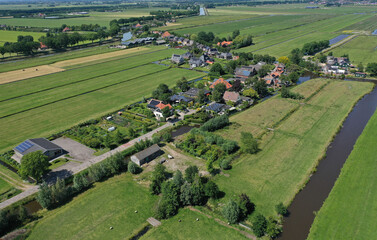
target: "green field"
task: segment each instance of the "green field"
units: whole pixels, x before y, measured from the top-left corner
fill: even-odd
[[[149,97],[153,89],[160,83],[165,83],[171,86],[184,75],[188,79],[195,79],[204,75],[201,72],[166,67],[149,63],[156,60],[171,56],[172,52],[177,52],[177,50],[168,49],[136,55],[128,56],[123,58],[73,69],[58,73],[6,84],[0,85],[1,99],[0,135],[3,140],[0,144],[1,151],[7,150],[26,138],[40,136],[45,136],[68,128],[76,124],[117,110],[128,104],[141,100],[142,96]],[[13,126],[18,131],[11,130]]]
[[[18,26],[41,27],[50,28],[61,27],[62,24],[70,25],[93,24],[98,24],[109,28],[109,22],[114,19],[134,17],[149,16],[150,11],[160,10],[164,10],[166,8],[143,8],[139,9],[131,9],[120,12],[89,12],[88,17],[71,18],[59,19],[50,19],[28,18],[0,18],[0,24],[5,24],[11,26]]]
[[[216,181],[221,189],[229,196],[246,192],[256,204],[256,210],[268,216],[274,214],[274,206],[280,202],[288,204],[308,179],[318,162],[325,153],[326,148],[356,101],[366,93],[372,89],[372,84],[367,83],[332,81],[317,79],[305,83],[294,89],[307,97],[301,105],[298,100],[283,99],[277,96],[231,118],[232,125],[227,129],[219,131],[222,136],[238,140],[241,131],[252,132],[256,137],[261,137],[260,144],[261,151],[254,155],[243,155],[236,161],[231,170],[227,171],[229,177],[218,175]],[[271,127],[273,131],[266,130]]]
[[[69,203],[59,208],[45,213],[43,217],[32,230],[32,232],[28,239],[127,239],[132,236],[133,231],[146,222],[147,218],[151,217],[153,206],[157,198],[150,194],[147,189],[133,181],[131,176],[127,173],[116,176],[102,183],[96,183],[94,187],[76,197]],[[108,229],[112,226],[112,230]]]
[[[190,239],[194,240],[199,239],[213,240],[222,239],[247,239],[246,237],[235,230],[226,227],[217,222],[212,218],[210,219],[207,217],[196,212],[194,212],[188,209],[181,209],[179,213],[175,216],[167,220],[162,220],[162,225],[157,228],[153,228],[147,232],[144,236],[140,238],[141,240],[158,239],[169,239],[173,240],[178,239]],[[199,221],[195,220],[199,217]]]
[[[17,37],[21,35],[23,36],[28,35],[32,36],[34,39],[34,41],[38,41],[38,40],[41,36],[45,36],[45,33],[33,32],[15,31],[10,31],[0,30],[0,46],[1,46],[6,42],[17,42]]]
[[[318,213],[311,228],[308,240],[327,239],[363,239],[367,240],[376,238],[377,232],[376,224],[377,214],[377,207],[376,203],[377,195],[377,167],[376,162],[377,150],[376,146],[377,124],[377,112],[375,112],[355,144],[353,149],[342,169],[341,173],[332,190],[329,196]]]
[[[377,36],[359,36],[346,43],[332,50],[334,56],[340,57],[344,54],[348,54],[350,59],[352,63],[356,65],[361,62],[366,68],[367,63],[373,62],[377,62]]]
[[[370,32],[372,32],[377,29],[377,15],[374,15],[374,16],[363,21],[356,23],[345,28],[343,30],[347,32],[349,31],[353,31],[357,32],[360,30]]]

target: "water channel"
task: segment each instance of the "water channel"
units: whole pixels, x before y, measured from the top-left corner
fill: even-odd
[[[325,158],[320,161],[317,170],[303,190],[296,195],[292,203],[288,209],[289,213],[288,217],[284,218],[283,233],[279,238],[281,240],[303,240],[307,238],[311,226],[315,217],[314,212],[319,210],[326,199],[339,175],[343,165],[351,152],[356,141],[362,132],[368,121],[376,110],[377,104],[377,87],[375,87],[372,92],[366,95],[356,104],[351,112],[347,117],[341,129],[327,149]]]

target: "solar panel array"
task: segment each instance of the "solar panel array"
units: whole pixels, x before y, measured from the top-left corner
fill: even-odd
[[[28,141],[24,141],[24,142],[17,146],[16,149],[22,153],[24,152],[33,146],[34,146],[34,144]]]

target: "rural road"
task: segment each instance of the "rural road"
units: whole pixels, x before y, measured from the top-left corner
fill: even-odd
[[[50,172],[46,177],[45,181],[49,183],[54,183],[57,178],[66,178],[82,171],[88,168],[93,165],[102,161],[114,154],[125,150],[133,146],[138,141],[147,139],[151,139],[154,134],[168,127],[173,126],[173,123],[167,122],[166,124],[145,134],[122,145],[112,150],[83,163],[77,166],[74,166],[68,169],[63,169],[59,168]],[[32,187],[25,191],[7,200],[0,203],[0,209],[6,208],[12,204],[25,198],[39,191],[39,185]]]

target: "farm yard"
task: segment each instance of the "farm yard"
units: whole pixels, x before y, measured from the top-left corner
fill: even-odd
[[[29,137],[44,136],[61,131],[81,122],[104,115],[110,112],[115,111],[144,97],[150,96],[152,89],[161,83],[172,85],[183,76],[190,80],[201,77],[204,73],[175,68],[170,69],[166,67],[149,63],[154,60],[158,60],[170,56],[174,50],[165,50],[151,52],[144,55],[142,51],[139,55],[127,56],[122,59],[116,58],[116,60],[80,67],[62,72],[7,84],[0,85],[2,113],[0,118],[1,126],[1,138],[6,140],[2,142],[0,148],[4,150],[8,150],[19,142]],[[23,128],[16,134],[12,129],[11,124]],[[36,120],[30,122],[30,118]]]
[[[298,87],[297,92],[303,92],[307,98],[302,102],[295,100],[281,99],[279,95],[263,102],[256,107],[230,118],[232,125],[228,129],[218,131],[222,136],[236,139],[242,131],[250,131],[256,136],[261,138],[260,143],[261,151],[255,155],[243,155],[233,164],[233,168],[225,173],[231,176],[216,176],[216,182],[220,188],[230,196],[244,192],[252,197],[256,205],[256,211],[268,216],[273,214],[275,205],[281,201],[288,205],[295,195],[305,183],[319,161],[325,152],[326,148],[337,131],[342,122],[358,99],[372,89],[373,85],[369,83],[346,82],[334,81],[329,82],[325,80],[318,79],[307,82]],[[277,113],[272,109],[282,109]],[[266,118],[270,122],[265,122]]]
[[[377,190],[376,183],[377,181],[375,172],[377,171],[375,162],[377,153],[377,149],[375,146],[375,137],[377,133],[377,111],[369,121],[362,134],[357,141],[343,168],[337,181],[330,194],[317,214],[309,235],[308,239],[345,239],[351,236],[356,239],[373,239],[376,234],[375,221],[377,217],[377,212],[372,209],[376,209],[375,201],[377,194]]]

